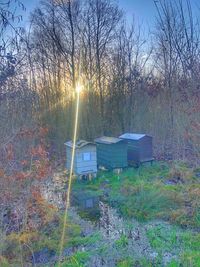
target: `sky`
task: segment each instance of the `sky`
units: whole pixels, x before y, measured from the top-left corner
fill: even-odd
[[[133,14],[136,20],[136,21],[140,21],[140,22],[145,24],[150,25],[152,24],[155,18],[156,11],[154,1],[152,0],[118,0],[119,6],[124,10],[128,20],[131,21],[132,21]]]
[[[115,0],[124,11],[126,15],[128,21],[131,22],[132,20],[133,14],[134,16],[136,21],[138,21],[144,25],[149,28],[150,27],[154,24],[156,14],[156,10],[154,2],[154,0]],[[26,19],[24,20],[28,20],[28,15],[30,11],[31,11],[39,4],[40,0],[21,0],[25,6],[27,10],[25,15]],[[191,0],[191,5],[192,3],[194,13],[195,13],[197,9],[197,5],[199,5],[200,6],[199,0]],[[175,0],[173,1],[177,1],[179,0]]]
[[[119,5],[125,12],[127,16],[128,21],[131,21],[132,19],[133,13],[135,17],[135,18],[141,22],[145,23],[150,24],[153,22],[155,13],[156,13],[155,6],[153,0],[116,0],[116,1]],[[39,4],[40,0],[21,0],[21,1],[25,6],[27,10],[26,12],[26,16],[27,18],[30,11],[31,11]]]

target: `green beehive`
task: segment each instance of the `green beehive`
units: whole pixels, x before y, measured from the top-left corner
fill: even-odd
[[[124,140],[117,138],[104,136],[99,138],[95,139],[95,143],[97,144],[97,165],[100,167],[104,167],[107,169],[113,169],[124,168],[128,166],[127,159],[127,144]]]

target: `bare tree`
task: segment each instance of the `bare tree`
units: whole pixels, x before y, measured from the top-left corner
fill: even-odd
[[[122,15],[122,14],[116,5],[112,4],[110,0],[98,0],[92,1],[89,1],[89,10],[88,15],[92,16],[92,27],[91,31],[93,34],[93,43],[95,56],[96,74],[97,79],[96,79],[100,102],[100,110],[102,129],[103,134],[106,132],[105,117],[106,116],[105,111],[105,101],[104,101],[106,94],[106,85],[107,81],[106,77],[108,74],[106,67],[107,62],[105,58],[109,58],[109,51],[107,50],[109,46],[114,41],[115,37],[115,32]]]

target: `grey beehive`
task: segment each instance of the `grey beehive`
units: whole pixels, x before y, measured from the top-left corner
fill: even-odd
[[[127,158],[130,166],[133,163],[139,164],[144,162],[153,161],[153,155],[152,140],[152,136],[144,134],[128,133],[126,133],[118,137],[121,139],[126,140],[128,147],[127,154]]]
[[[96,148],[96,144],[92,143],[93,142],[88,142],[84,140],[80,140],[76,142],[75,150],[74,165],[73,171],[75,175],[81,175],[96,174],[97,170],[97,165]],[[71,164],[72,151],[73,143],[74,142],[70,141],[65,143],[66,147],[66,168],[70,170]]]

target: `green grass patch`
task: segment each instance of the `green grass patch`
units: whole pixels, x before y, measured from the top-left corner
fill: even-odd
[[[154,248],[158,253],[162,254],[163,252],[167,252],[176,251],[180,244],[179,235],[178,237],[178,232],[177,228],[168,225],[162,224],[158,224],[160,225],[149,228],[147,232],[147,236],[150,242],[152,248]]]
[[[167,267],[180,266],[186,267],[189,266],[196,267],[200,266],[199,256],[200,252],[199,250],[200,246],[200,235],[199,233],[188,230],[187,231],[179,227],[174,226],[167,224],[162,223],[156,226],[149,227],[147,231],[147,236],[152,248],[159,254],[162,259],[166,252],[171,254],[176,255],[177,259],[172,259],[167,265]]]
[[[142,266],[148,267],[152,267],[156,266],[156,267],[160,266],[160,267],[162,266],[158,263],[160,262],[153,262],[149,260],[144,258],[135,260],[135,259],[129,257],[119,260],[116,266],[117,267],[144,267]]]
[[[70,257],[69,257],[59,266],[64,267],[85,267],[87,266],[87,262],[90,257],[91,256],[89,252],[78,251]],[[58,263],[57,265],[54,266],[57,267],[58,267]]]
[[[122,234],[120,238],[115,242],[115,246],[116,244],[117,248],[121,249],[119,248],[125,248],[128,244],[128,238],[124,235]]]
[[[172,223],[184,226],[200,227],[200,213],[199,209],[200,203],[200,178],[198,182],[195,176],[195,171],[182,162],[175,162],[171,164],[168,164],[164,162],[157,162],[151,166],[143,165],[137,169],[129,168],[118,175],[110,171],[106,172],[100,172],[97,178],[87,182],[81,183],[79,181],[75,181],[74,186],[74,190],[79,190],[80,193],[86,190],[94,192],[101,193],[103,197],[102,200],[117,209],[120,214],[125,218],[135,218],[141,221],[146,221],[156,219],[161,219],[168,220]],[[191,213],[186,206],[186,201],[191,201]],[[174,180],[178,184],[168,184],[167,180]]]

